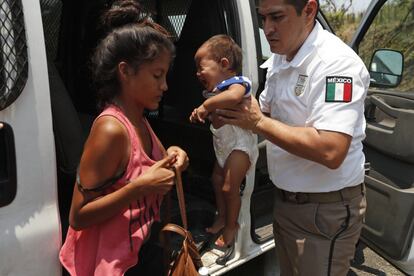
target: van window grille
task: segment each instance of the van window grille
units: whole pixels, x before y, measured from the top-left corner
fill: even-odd
[[[45,41],[46,51],[48,58],[53,61],[55,60],[57,56],[59,36],[60,26],[61,17],[63,4],[61,0],[40,0],[41,9]]]
[[[11,104],[19,96],[23,89],[27,80],[28,72],[26,40],[25,33],[23,15],[22,5],[20,0],[1,0],[0,3],[0,110],[2,110]]]
[[[191,3],[191,0],[164,0],[158,1],[148,0],[144,0],[140,2],[144,9],[151,17],[155,21],[167,29],[172,36],[174,41],[178,41]]]

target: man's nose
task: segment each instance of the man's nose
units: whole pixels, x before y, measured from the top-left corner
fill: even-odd
[[[275,28],[274,24],[271,23],[270,20],[268,20],[264,19],[263,22],[263,29],[264,33],[266,36],[271,35],[274,31],[274,26]]]

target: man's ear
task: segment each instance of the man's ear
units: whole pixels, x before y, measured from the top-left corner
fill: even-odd
[[[318,5],[317,0],[309,0],[304,9],[306,16],[307,17],[313,21],[316,17],[318,10]]]
[[[220,61],[220,65],[225,69],[229,69],[230,65],[230,63],[228,59],[226,58],[221,58]]]

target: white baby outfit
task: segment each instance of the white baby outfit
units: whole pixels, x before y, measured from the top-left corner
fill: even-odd
[[[225,125],[217,129],[215,129],[211,124],[210,129],[213,135],[213,142],[215,153],[219,166],[223,168],[228,157],[232,151],[237,150],[243,151],[248,155],[250,162],[249,172],[254,169],[258,156],[257,137],[258,136],[251,131],[232,125]],[[230,85],[238,83],[246,87],[246,91],[244,97],[250,97],[251,81],[247,78],[243,76],[235,76],[222,82],[211,92],[202,94],[207,98],[216,95],[221,92],[227,90]]]

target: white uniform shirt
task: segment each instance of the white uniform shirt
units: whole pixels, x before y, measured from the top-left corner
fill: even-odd
[[[363,182],[365,157],[362,151],[362,141],[365,137],[364,101],[369,84],[369,74],[364,64],[352,49],[335,36],[322,28],[318,22],[296,55],[290,62],[286,61],[286,57],[274,53],[261,67],[267,68],[266,85],[260,96],[260,104],[263,112],[270,113],[271,117],[291,126],[306,127],[313,127],[319,130],[326,130],[344,133],[353,137],[347,156],[341,166],[337,169],[333,170],[315,162],[293,155],[268,141],[267,148],[267,159],[270,178],[277,187],[292,192],[326,192],[339,190],[345,187],[354,186]]]

